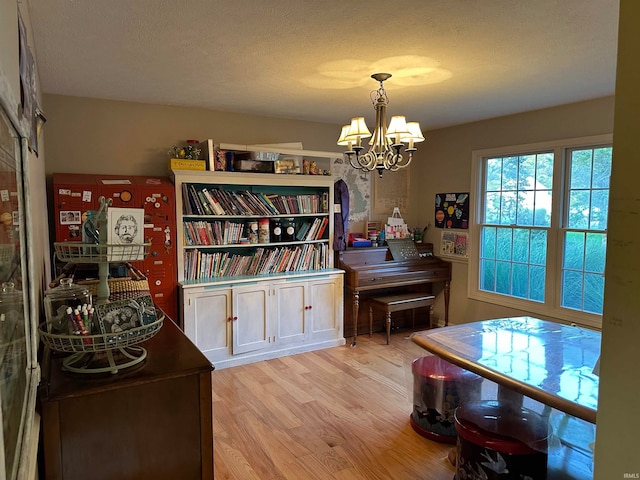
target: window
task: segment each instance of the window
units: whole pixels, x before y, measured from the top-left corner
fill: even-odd
[[[612,154],[611,139],[610,135],[564,141],[473,152],[472,194],[476,204],[470,228],[474,248],[470,251],[469,270],[469,290],[471,298],[595,326],[600,326],[603,305],[606,234]]]

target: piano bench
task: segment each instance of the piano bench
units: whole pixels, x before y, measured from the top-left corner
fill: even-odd
[[[372,336],[373,322],[373,309],[375,308],[384,311],[386,315],[386,325],[387,345],[390,340],[391,320],[391,313],[406,310],[412,310],[412,327],[415,327],[415,308],[430,307],[430,315],[432,310],[435,297],[433,295],[415,292],[378,297],[373,297],[369,299],[370,303],[369,310],[369,335]]]

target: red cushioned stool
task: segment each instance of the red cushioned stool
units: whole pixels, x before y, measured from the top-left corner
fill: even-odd
[[[454,480],[462,480],[472,478],[480,478],[488,480],[515,479],[546,480],[548,456],[547,451],[547,441],[549,434],[548,421],[540,415],[530,410],[520,407],[512,407],[496,401],[484,401],[464,404],[455,410],[455,426],[458,434],[457,445],[456,475]]]
[[[452,364],[436,356],[426,356],[413,360],[412,369],[414,382],[413,397],[413,409],[410,419],[411,426],[418,434],[435,441],[447,443],[455,443],[457,435],[454,420],[454,411],[458,406],[467,402],[479,400],[482,381],[481,377]]]

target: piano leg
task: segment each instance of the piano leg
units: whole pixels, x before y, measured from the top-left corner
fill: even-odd
[[[356,342],[358,331],[358,326],[359,304],[359,293],[356,289],[353,293],[353,308],[354,330],[354,334],[353,339],[351,347],[356,347]]]
[[[448,326],[449,303],[450,293],[450,281],[448,280],[444,282],[444,292],[445,314],[445,318],[444,320],[445,322],[444,326]]]

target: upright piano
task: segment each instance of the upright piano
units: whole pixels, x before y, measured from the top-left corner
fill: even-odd
[[[443,284],[445,311],[444,324],[448,326],[448,318],[451,270],[451,263],[431,255],[432,244],[424,244],[419,249],[424,258],[405,260],[393,260],[387,247],[353,248],[337,252],[336,267],[345,271],[344,319],[344,337],[353,335],[355,340],[358,330],[358,324],[368,325],[368,311],[359,308],[361,303],[365,303],[369,296],[387,294],[407,290],[432,292],[432,284],[438,282]]]

